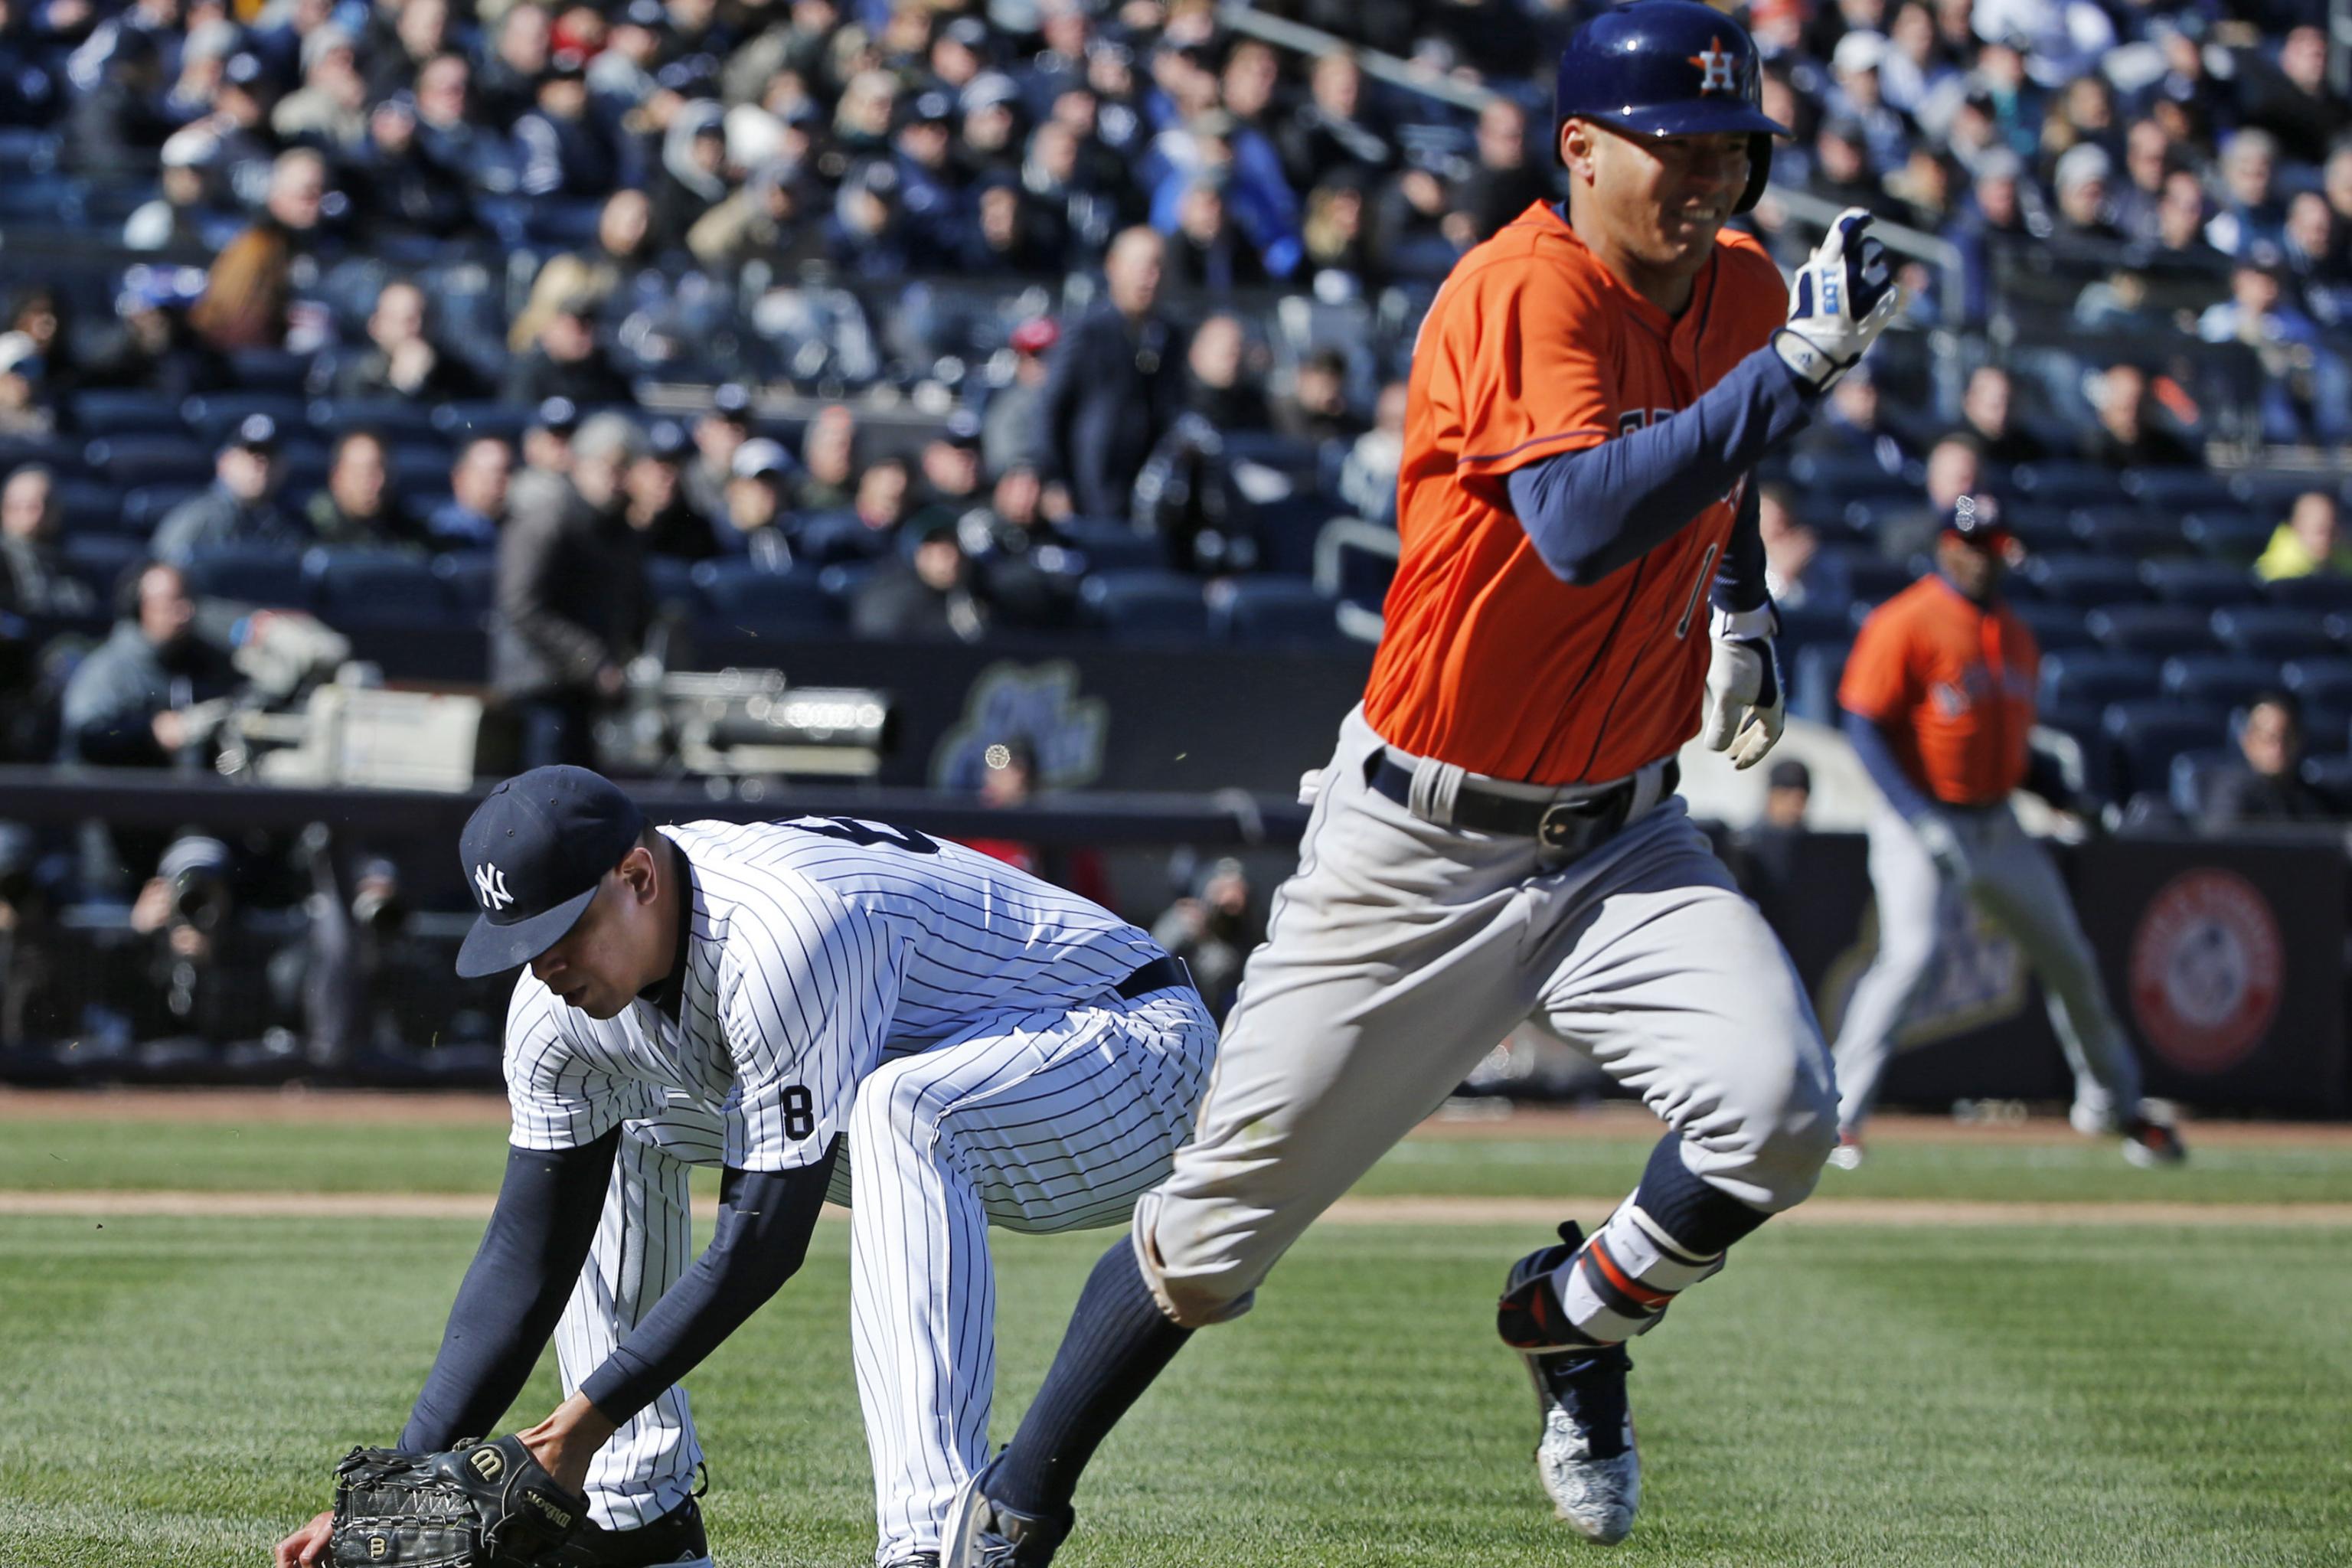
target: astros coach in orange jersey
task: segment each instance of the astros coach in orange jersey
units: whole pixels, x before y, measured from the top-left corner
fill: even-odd
[[[1675,751],[1695,733],[1751,766],[1779,736],[1780,695],[1748,472],[1864,352],[1897,305],[1865,213],[1846,212],[1790,289],[1759,247],[1723,226],[1761,195],[1775,124],[1759,113],[1757,52],[1738,25],[1695,0],[1633,0],[1590,23],[1560,61],[1556,144],[1571,192],[1562,206],[1537,205],[1459,262],[1426,315],[1412,365],[1399,510],[1403,550],[1369,689],[1320,774],[1299,868],[1276,900],[1266,943],[1252,956],[1190,1144],[1088,1282],[1053,1370],[1011,1445],[959,1498],[942,1561],[952,1568],[1045,1562],[1072,1522],[1075,1481],[1097,1443],[1195,1330],[1233,1318],[1305,1227],[1452,1089],[1494,1043],[1528,1018],[1550,1028],[1639,1094],[1667,1126],[1635,1190],[1588,1240],[1574,1226],[1509,1269],[1499,1310],[1502,1338],[1525,1356],[1542,1409],[1538,1469],[1561,1517],[1595,1541],[1625,1536],[1639,1499],[1623,1342],[1653,1327],[1676,1294],[1722,1268],[1726,1248],[1811,1192],[1837,1133],[1831,1061],[1790,960],[1754,907],[1739,895],[1676,796]]]

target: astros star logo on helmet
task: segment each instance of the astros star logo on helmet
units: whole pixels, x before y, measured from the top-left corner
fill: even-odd
[[[1703,95],[1717,92],[1735,94],[1739,90],[1735,72],[1738,56],[1722,47],[1719,37],[1712,37],[1707,49],[1687,58],[1689,62],[1703,71],[1699,90]]]

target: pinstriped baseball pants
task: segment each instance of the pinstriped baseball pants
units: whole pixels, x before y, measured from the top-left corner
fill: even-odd
[[[1185,989],[999,1018],[919,1053],[887,1059],[860,1083],[832,1196],[851,1205],[853,1352],[875,1477],[879,1563],[937,1548],[945,1513],[960,1483],[984,1460],[994,1372],[994,1286],[987,1227],[1041,1233],[1116,1225],[1164,1173],[1190,1126],[1216,1046],[1216,1027],[1196,994]],[[677,1104],[661,1117],[627,1124],[589,1265],[568,1304],[556,1337],[566,1394],[601,1362],[693,1259],[687,1180],[691,1163],[718,1163],[722,1150],[715,1117]],[[701,1455],[683,1388],[670,1389],[615,1434],[590,1468],[592,1517],[610,1529],[656,1519],[688,1496]]]

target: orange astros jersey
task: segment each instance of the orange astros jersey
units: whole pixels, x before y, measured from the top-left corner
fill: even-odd
[[[1780,271],[1752,239],[1726,232],[1678,320],[1645,301],[1596,259],[1554,209],[1539,204],[1457,262],[1426,314],[1412,363],[1398,511],[1402,550],[1364,704],[1373,730],[1395,746],[1483,774],[1549,785],[1616,779],[1674,752],[1697,731],[1709,653],[1707,590],[1732,529],[1738,492],[1703,510],[1684,531],[1596,584],[1572,587],[1549,572],[1510,508],[1506,475],[1520,465],[1593,446],[1685,408],[1784,324],[1787,294]]]
[[[2028,628],[2003,603],[1980,608],[1937,576],[1928,576],[1877,607],[1864,623],[1850,653],[1839,693],[1841,706],[1881,725],[1905,773],[1934,799],[1952,805],[1985,805],[2003,800],[2021,784],[2026,773],[2039,659],[2038,648]]]

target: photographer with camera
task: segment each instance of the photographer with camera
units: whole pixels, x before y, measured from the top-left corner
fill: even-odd
[[[413,936],[397,865],[386,858],[364,855],[354,863],[347,891],[329,831],[323,824],[312,824],[296,845],[296,861],[307,870],[311,889],[304,902],[305,930],[301,938],[281,948],[268,963],[268,980],[274,1013],[280,1017],[299,1018],[303,1054],[315,1068],[345,1069],[365,1058],[377,1069],[409,1058],[423,1042],[405,1031],[420,997],[446,991],[446,959]]]
[[[232,881],[234,866],[229,847],[218,838],[189,834],[172,842],[134,902],[129,918],[131,930],[148,942],[143,990],[135,1009],[134,1029],[139,1039],[195,1040],[214,1048],[257,1037],[265,1022],[257,967],[244,949]]]

